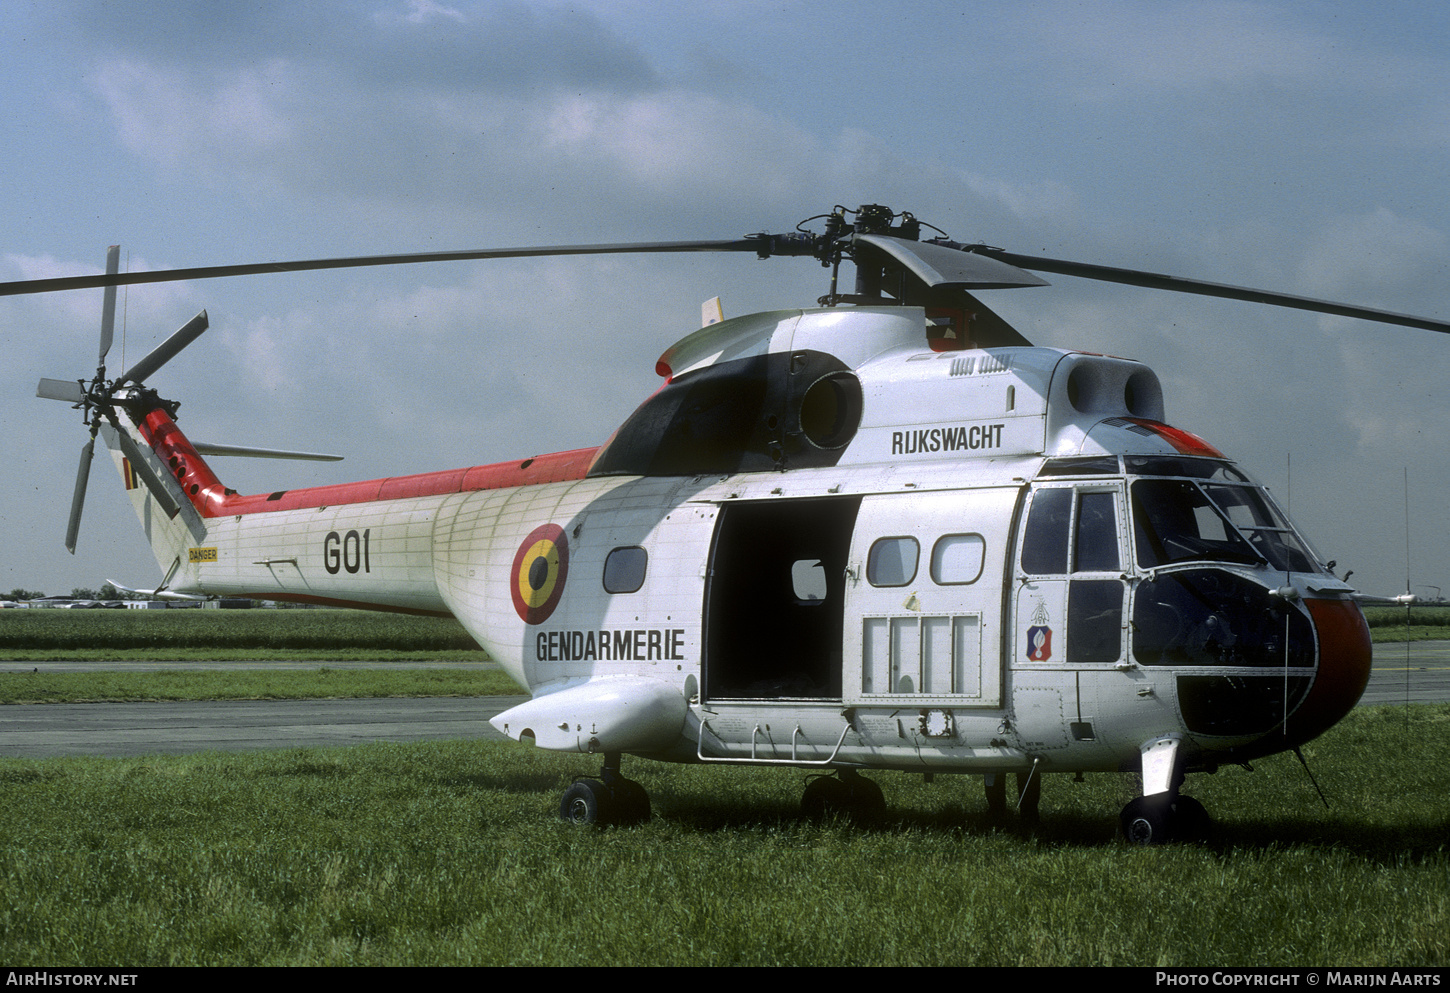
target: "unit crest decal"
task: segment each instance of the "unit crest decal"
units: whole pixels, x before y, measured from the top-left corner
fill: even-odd
[[[1047,662],[1052,656],[1052,637],[1053,633],[1047,611],[1043,602],[1038,601],[1032,624],[1027,631],[1027,657],[1030,662]]]

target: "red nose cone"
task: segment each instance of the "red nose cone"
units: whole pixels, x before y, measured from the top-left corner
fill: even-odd
[[[1309,696],[1289,721],[1288,732],[1298,743],[1311,740],[1340,720],[1355,706],[1364,690],[1370,674],[1372,650],[1369,628],[1357,603],[1350,600],[1305,599],[1306,604],[1316,629],[1319,647],[1318,671]]]

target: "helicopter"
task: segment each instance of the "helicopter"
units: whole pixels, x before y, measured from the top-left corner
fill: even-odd
[[[1209,815],[1182,787],[1187,776],[1300,748],[1355,706],[1370,676],[1370,635],[1356,596],[1260,484],[1206,439],[1168,423],[1160,379],[1141,361],[1034,345],[976,296],[985,290],[1047,286],[1041,272],[1302,309],[1443,332],[1450,323],[1304,297],[958,243],[909,213],[870,203],[806,218],[793,231],[723,240],[601,244],[320,259],[120,274],[114,248],[101,275],[0,283],[0,295],[105,287],[98,369],[89,379],[42,380],[36,393],[77,407],[91,436],[82,450],[65,540],[74,552],[97,438],[109,449],[163,574],[157,595],[243,597],[452,616],[532,697],[491,720],[509,738],[550,750],[600,756],[599,774],[578,776],[560,798],[560,816],[579,823],[628,825],[651,817],[647,788],[622,774],[624,755],[674,762],[791,767],[809,771],[801,806],[810,815],[878,816],[886,800],[867,770],[982,775],[992,813],[1004,811],[1006,777],[1018,776],[1020,813],[1032,818],[1046,773],[1128,772],[1141,775],[1142,791],[1118,815],[1124,837],[1141,845],[1202,835]],[[145,384],[209,325],[205,310],[115,379],[107,376],[117,285],[447,260],[665,252],[732,252],[810,258],[829,271],[829,290],[812,306],[723,319],[707,305],[702,327],[664,350],[655,368],[665,383],[597,447],[438,472],[246,495],[226,487],[205,459],[216,454],[323,459],[323,454],[204,444],[181,432],[178,405]],[[841,264],[856,269],[847,292]]]

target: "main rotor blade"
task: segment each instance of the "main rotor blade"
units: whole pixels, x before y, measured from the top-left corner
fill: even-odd
[[[772,252],[778,254],[799,254],[781,251],[780,236],[756,236],[751,238],[732,240],[654,242],[492,249],[336,258],[204,267],[118,274],[104,274],[6,282],[0,283],[0,296],[49,292],[65,290],[259,274],[451,261],[583,255],[694,252]]]
[[[984,254],[965,252],[940,245],[874,234],[862,234],[855,237],[855,243],[869,245],[891,257],[920,279],[930,288],[990,289],[1049,285],[1047,281],[1021,268]]]
[[[116,285],[106,285],[104,294],[98,365],[98,375],[104,379],[105,360],[113,340],[116,299]],[[106,274],[114,277],[119,271],[119,246],[110,246],[107,253]]]
[[[94,435],[82,449],[73,495],[73,499],[69,516],[65,541],[65,548],[74,555],[77,544],[79,527],[88,484],[89,472],[94,453],[95,441]]]
[[[984,246],[972,246],[970,250],[1012,265],[1034,270],[1116,283],[1245,301],[1417,328],[1450,334],[1450,322],[1271,291],[1216,283],[1161,274],[1078,262],[1022,255]]]
[[[164,341],[139,361],[117,381],[118,385],[129,382],[142,383],[207,329],[209,325],[207,314],[204,310]]]

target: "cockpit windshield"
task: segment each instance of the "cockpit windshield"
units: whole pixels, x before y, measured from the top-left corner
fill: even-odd
[[[1215,473],[1213,479],[1200,477],[1202,481],[1164,478],[1140,479],[1132,484],[1132,497],[1136,553],[1139,567],[1150,568],[1183,562],[1208,560],[1268,565],[1274,569],[1288,571],[1319,571],[1313,560],[1286,521],[1256,487],[1245,482],[1221,482],[1225,474]]]
[[[1206,484],[1205,488],[1210,497],[1254,547],[1275,569],[1298,572],[1317,571],[1313,560],[1288,523],[1264,497],[1261,491],[1251,486]]]

